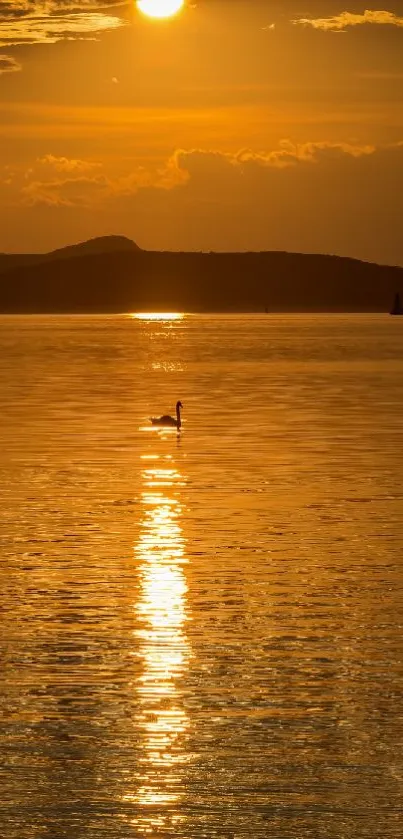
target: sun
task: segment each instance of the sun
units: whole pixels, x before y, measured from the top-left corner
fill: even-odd
[[[137,0],[137,7],[139,8],[140,12],[147,16],[154,18],[166,18],[176,15],[183,7],[186,0]]]

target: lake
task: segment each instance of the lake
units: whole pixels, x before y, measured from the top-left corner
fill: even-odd
[[[0,835],[6,839],[131,839],[135,837],[203,839],[401,839],[403,808],[403,319],[380,315],[193,315],[160,319],[123,316],[0,317],[1,566]],[[183,402],[183,431],[153,429],[148,417],[174,411],[177,398]]]

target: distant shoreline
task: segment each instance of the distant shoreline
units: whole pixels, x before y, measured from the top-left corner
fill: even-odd
[[[204,314],[214,313],[231,314],[244,313],[266,314],[318,313],[327,314],[390,313],[395,293],[403,291],[403,268],[396,266],[384,266],[343,257],[314,254],[300,254],[276,251],[227,253],[221,252],[171,252],[143,251],[133,242],[123,237],[104,237],[46,254],[0,254],[0,314],[119,314],[140,311],[179,311]]]
[[[390,316],[390,312],[383,310],[285,310],[285,309],[266,313],[257,311],[239,310],[186,311],[180,312],[183,318],[194,317],[204,317],[225,316],[229,317],[246,316],[254,316],[264,318],[287,316],[320,316],[324,315],[341,316],[345,315],[358,316]],[[48,311],[0,311],[0,318],[37,317],[75,317],[79,318],[88,317],[110,317],[136,319],[135,315],[158,314],[164,315],[166,311],[158,309],[154,312],[136,311],[99,311],[95,310],[79,311],[58,310]],[[153,321],[153,316],[148,319]],[[148,320],[145,316],[142,320]]]

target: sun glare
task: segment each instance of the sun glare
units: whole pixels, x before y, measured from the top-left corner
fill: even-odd
[[[171,17],[175,15],[183,8],[185,0],[137,0],[137,6],[141,13],[149,17],[162,19]]]
[[[150,321],[171,321],[180,320],[184,318],[184,314],[179,312],[154,312],[146,313],[141,312],[137,313],[134,313],[130,316],[136,319]]]

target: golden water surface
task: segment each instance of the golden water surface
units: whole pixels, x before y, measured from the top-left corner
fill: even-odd
[[[195,839],[401,839],[403,815],[403,323],[387,316],[195,316],[145,313],[138,317],[0,317],[0,552],[0,653],[0,839],[125,839],[168,836]],[[184,404],[182,431],[152,427],[148,417],[174,412],[177,399]]]

